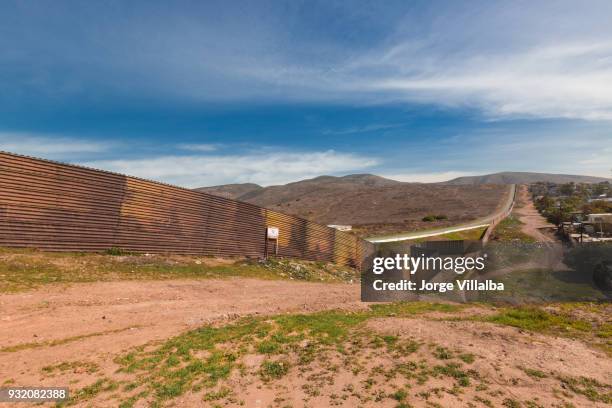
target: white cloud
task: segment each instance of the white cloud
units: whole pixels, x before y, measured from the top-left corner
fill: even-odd
[[[101,142],[63,136],[41,135],[31,133],[13,132],[0,132],[0,150],[25,155],[43,157],[51,159],[57,159],[66,158],[75,155],[79,155],[91,153],[100,153],[110,150],[116,143]]]
[[[458,53],[446,49],[438,50],[432,45],[412,46],[410,41],[404,43],[400,42],[381,49],[376,49],[335,66],[333,70],[310,68],[306,69],[299,66],[253,70],[243,74],[291,89],[296,86],[305,97],[338,98],[359,98],[366,102],[403,101],[448,106],[477,108],[493,119],[513,117],[544,118],[563,118],[593,120],[612,120],[612,41],[582,41],[559,44],[545,42],[532,44],[521,47],[503,48],[493,51],[487,49]]]
[[[180,144],[176,146],[176,147],[181,150],[193,151],[200,152],[209,152],[216,151],[219,147],[218,145],[214,144]]]
[[[450,105],[475,105],[494,117],[518,116],[594,119],[612,120],[612,42],[582,43],[547,46],[541,46],[519,51],[473,55],[469,57],[443,62],[441,57],[439,63],[426,70],[422,69],[415,75],[390,74],[387,78],[373,80],[365,85],[370,89],[397,93],[398,97]],[[400,71],[406,56],[391,59],[385,63],[391,70]]]
[[[443,172],[421,173],[403,173],[381,174],[382,177],[388,178],[394,180],[406,182],[432,183],[448,181],[460,177],[476,175],[478,173],[456,171],[447,171]]]
[[[122,160],[104,160],[79,163],[87,166],[165,182],[191,188],[229,183],[244,183],[249,182],[265,185],[281,184],[322,175],[352,172],[369,168],[379,163],[377,159],[351,154],[330,151],[297,153],[293,152],[249,153],[242,155],[216,156],[212,155],[166,156],[144,159]]]
[[[432,3],[432,17],[419,22],[420,14],[408,15],[391,29],[385,39],[364,50],[339,49],[337,61],[319,61],[314,54],[309,60],[293,60],[289,58],[263,59],[255,65],[244,65],[241,75],[279,87],[295,97],[346,100],[374,103],[400,100],[452,107],[469,107],[482,111],[492,119],[520,117],[541,118],[565,118],[591,120],[612,120],[612,26],[607,18],[612,10],[610,2],[595,2],[589,7],[581,7],[575,2],[543,2],[531,4],[501,4],[492,2],[475,6],[449,4],[441,8]]]

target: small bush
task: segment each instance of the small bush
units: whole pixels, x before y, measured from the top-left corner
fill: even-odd
[[[431,215],[431,214],[422,218],[422,221],[427,222],[431,222],[436,221],[449,219],[448,218],[447,216],[443,214],[437,215]]]
[[[104,252],[108,255],[115,256],[123,256],[131,254],[127,251],[121,248],[117,247],[112,247],[108,249]]]
[[[469,364],[473,363],[475,359],[474,355],[470,353],[464,353],[466,354],[461,354],[458,356],[459,358],[460,359],[466,363]]]
[[[402,389],[398,390],[390,396],[394,399],[401,402],[401,401],[405,400],[408,395],[408,394],[405,390]]]
[[[453,357],[452,353],[447,349],[443,347],[438,346],[434,352],[434,356],[439,359],[443,360],[448,359],[452,359]]]
[[[261,375],[264,380],[277,379],[281,378],[286,375],[289,369],[289,365],[287,362],[279,361],[263,361],[261,368]]]
[[[268,341],[267,340],[260,342],[257,346],[257,351],[262,354],[274,354],[279,352],[280,351],[280,347],[278,343],[272,341]]]

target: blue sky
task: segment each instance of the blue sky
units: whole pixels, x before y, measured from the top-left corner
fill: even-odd
[[[278,184],[324,174],[374,173],[407,181],[440,181],[457,176],[502,171],[535,171],[610,176],[612,165],[612,7],[611,1],[567,2],[488,1],[284,2],[155,2],[2,1],[0,7],[0,149],[96,167],[192,187],[235,182]]]

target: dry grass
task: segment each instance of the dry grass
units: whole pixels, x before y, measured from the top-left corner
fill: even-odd
[[[24,249],[12,249],[0,248],[0,293],[26,290],[48,284],[129,280],[204,279],[211,278],[244,277],[266,279],[282,279],[327,282],[338,282],[358,280],[358,272],[350,268],[327,263],[289,260],[270,260],[266,262],[242,259],[225,259],[193,256],[159,255],[118,255],[83,253],[55,253]]]

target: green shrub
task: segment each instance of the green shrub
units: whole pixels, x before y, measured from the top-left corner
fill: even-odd
[[[265,380],[282,378],[285,374],[286,375],[289,369],[289,363],[282,361],[271,361],[267,360],[262,363],[261,370],[260,372],[263,379]]]
[[[115,256],[123,256],[131,254],[127,251],[121,248],[117,247],[112,247],[108,249],[104,252],[108,255]]]
[[[449,218],[447,216],[443,214],[437,215],[430,214],[422,218],[422,221],[427,222],[432,222],[434,221],[445,220]]]

